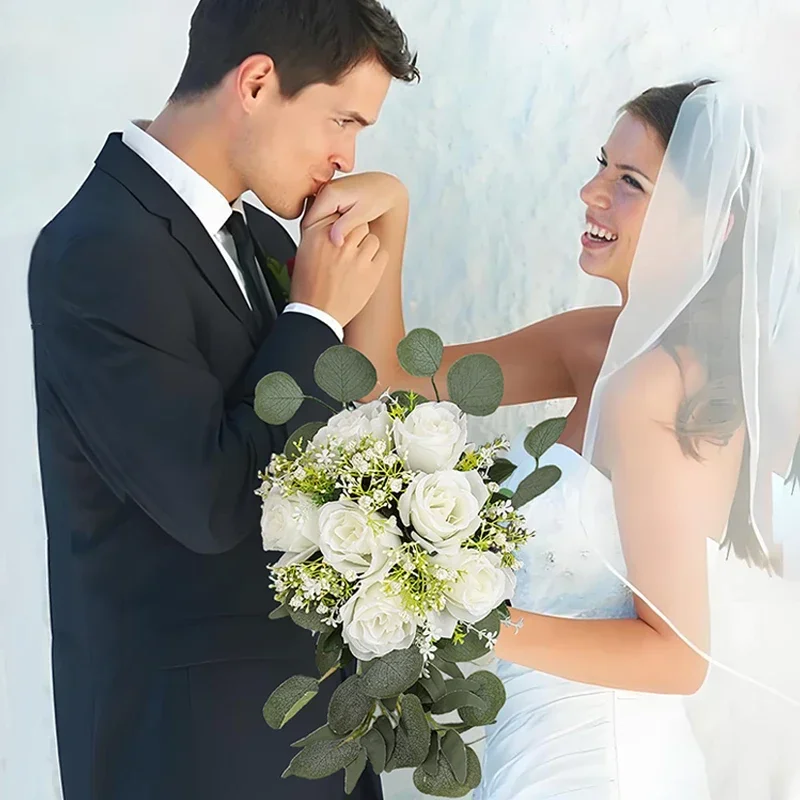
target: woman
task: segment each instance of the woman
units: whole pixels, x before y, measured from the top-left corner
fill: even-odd
[[[544,457],[563,471],[557,486],[522,510],[538,534],[523,551],[511,626],[502,629],[496,650],[509,699],[496,724],[489,728],[481,798],[545,800],[562,796],[595,800],[720,797],[789,798],[794,787],[788,736],[797,732],[797,654],[780,646],[788,632],[775,618],[775,608],[799,610],[797,593],[769,574],[773,554],[768,493],[773,473],[787,476],[799,429],[800,207],[792,189],[764,155],[765,128],[759,111],[723,86],[701,82],[651,90],[626,106],[600,156],[598,173],[582,190],[588,219],[580,262],[586,272],[615,282],[624,307],[563,314],[501,339],[447,349],[445,363],[476,349],[496,355],[506,372],[506,403],[575,395],[577,402],[561,441]],[[710,661],[723,677],[707,687],[713,706],[697,701],[702,750],[691,726],[685,698],[704,686]],[[533,468],[533,460],[517,444],[510,458],[519,465],[512,488]],[[390,358],[375,350],[371,356],[394,385],[412,383],[395,379]],[[739,757],[769,751],[771,763]],[[754,656],[746,644],[756,635],[760,644]]]
[[[588,272],[614,281],[624,302],[589,406],[582,455],[560,443],[545,456],[562,470],[562,482],[523,510],[539,534],[525,550],[510,626],[501,631],[496,650],[509,698],[496,725],[489,728],[481,799],[583,797],[587,800],[724,797],[789,798],[797,788],[785,736],[796,733],[800,699],[793,676],[800,662],[775,611],[799,611],[797,592],[768,574],[771,546],[768,488],[774,471],[786,475],[798,437],[797,340],[789,345],[789,329],[796,333],[800,238],[800,206],[770,170],[761,150],[761,114],[724,87],[701,83],[651,90],[627,105],[601,155],[599,172],[583,190],[588,226],[580,265]],[[702,688],[711,661],[723,675],[708,688],[710,703],[697,699],[698,742],[683,697]],[[521,466],[511,488],[534,466],[531,458],[518,446],[510,457]],[[753,658],[749,645],[762,635],[765,649]],[[751,759],[757,747],[774,761]]]

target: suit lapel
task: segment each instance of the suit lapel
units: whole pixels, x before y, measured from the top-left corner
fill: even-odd
[[[217,246],[197,217],[163,178],[135,153],[122,142],[121,134],[115,133],[110,135],[96,161],[98,167],[128,188],[150,212],[168,221],[171,234],[187,251],[209,284],[229,310],[237,317],[247,330],[253,343],[257,341],[259,334],[253,315],[237,283]]]

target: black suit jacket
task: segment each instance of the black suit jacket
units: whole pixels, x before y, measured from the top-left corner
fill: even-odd
[[[256,382],[267,372],[281,370],[293,375],[308,394],[317,394],[312,368],[320,353],[339,341],[327,326],[311,316],[286,312],[259,331],[229,268],[201,223],[167,183],[112,133],[81,189],[39,235],[30,260],[29,293],[34,342],[40,459],[47,521],[56,719],[65,800],[201,796],[203,787],[189,788],[196,753],[181,739],[195,735],[181,718],[198,698],[175,699],[182,668],[265,658],[265,677],[314,672],[312,637],[286,621],[268,621],[273,605],[259,531],[258,473],[284,445],[290,430],[267,426],[256,417],[251,403]],[[248,205],[248,220],[263,253],[284,261],[294,254],[294,243],[276,221]],[[326,417],[324,407],[307,401],[291,426]],[[256,714],[276,680],[270,679],[252,694]],[[287,765],[288,749],[278,755],[254,752],[253,757],[276,760],[274,774]],[[211,730],[237,724],[234,719],[206,719]]]

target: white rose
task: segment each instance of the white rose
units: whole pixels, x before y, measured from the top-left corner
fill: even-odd
[[[456,549],[480,527],[480,512],[489,496],[489,492],[477,471],[463,472],[450,470],[415,477],[399,500],[398,507],[402,522],[411,528],[411,537],[429,551],[450,551]]]
[[[385,404],[380,399],[362,405],[353,410],[344,410],[333,416],[321,430],[317,432],[312,441],[313,446],[322,447],[333,437],[344,443],[361,440],[368,436],[372,436],[379,441],[389,441],[392,421]]]
[[[505,601],[512,598],[515,587],[515,577],[512,570],[502,567],[500,557],[497,553],[462,550],[456,553],[436,556],[433,560],[446,567],[459,570],[462,574],[445,593],[446,601],[446,611],[457,620],[473,624],[479,622]]]
[[[319,509],[310,498],[302,494],[283,496],[278,486],[273,486],[263,500],[261,526],[263,548],[267,551],[278,551],[302,556],[302,561],[318,549],[319,537],[318,519]]]
[[[410,469],[431,473],[441,470],[453,469],[458,462],[466,446],[467,434],[467,419],[455,404],[447,402],[425,403],[417,407],[403,420],[395,420],[393,430],[396,447]]]
[[[388,519],[377,513],[366,511],[350,499],[346,498],[323,505],[319,515],[319,547],[326,561],[343,575],[354,574],[361,577],[370,577],[384,566],[390,553],[402,544],[401,533],[394,518]]]
[[[414,619],[403,607],[401,597],[388,594],[384,583],[377,581],[367,581],[357,593],[350,598],[341,609],[343,626],[342,633],[345,642],[357,660],[366,661],[385,656],[392,651],[408,649],[415,640],[417,629]]]
[[[447,609],[440,611],[431,611],[427,616],[427,622],[434,639],[450,639],[454,634],[458,621]]]

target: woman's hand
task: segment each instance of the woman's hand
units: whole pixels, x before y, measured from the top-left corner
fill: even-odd
[[[324,218],[338,214],[339,218],[332,227],[330,233],[332,242],[341,247],[348,235],[361,225],[373,223],[393,210],[402,209],[403,213],[407,213],[408,201],[408,191],[399,179],[386,173],[371,172],[342,177],[332,181],[321,190],[307,210],[302,223],[303,229],[314,225]]]

